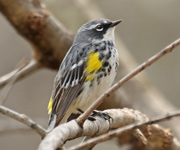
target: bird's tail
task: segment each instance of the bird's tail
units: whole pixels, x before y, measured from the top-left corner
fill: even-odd
[[[54,129],[56,122],[56,117],[57,119],[56,114],[51,113],[50,116],[49,120],[48,129],[46,130],[51,131],[53,129]]]

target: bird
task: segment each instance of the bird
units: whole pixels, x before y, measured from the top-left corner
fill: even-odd
[[[51,130],[60,124],[67,122],[78,117],[82,113],[102,94],[112,86],[115,77],[118,69],[119,63],[119,55],[115,45],[115,41],[114,30],[116,26],[122,21],[122,19],[114,21],[107,19],[102,18],[98,19],[92,20],[82,25],[79,29],[76,34],[72,45],[65,56],[59,68],[59,70],[54,80],[54,84],[50,100],[48,106],[49,121],[48,126],[48,130]]]

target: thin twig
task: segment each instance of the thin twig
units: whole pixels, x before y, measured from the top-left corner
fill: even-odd
[[[148,125],[161,122],[172,118],[178,116],[180,116],[180,110],[178,111],[176,111],[172,113],[167,114],[169,115],[159,117],[155,119],[150,120],[150,121],[134,123],[130,125],[125,126],[114,130],[107,133],[91,139],[77,145],[71,147],[66,150],[80,150],[84,148],[86,148],[92,145],[96,145],[98,143],[106,141],[111,139],[117,136],[126,131],[131,130],[138,128],[142,127],[140,126]]]
[[[17,79],[16,73],[17,74],[21,69],[22,68],[18,68],[17,70],[16,68],[16,71],[12,77],[11,79],[1,91],[0,96],[0,105],[3,105],[4,104],[6,99],[7,99],[8,95],[13,87],[14,84]]]
[[[5,134],[15,132],[22,132],[26,131],[31,132],[35,132],[32,129],[27,126],[26,126],[20,122],[15,120],[3,119],[1,119],[0,128],[0,136],[3,136]],[[46,126],[47,124],[47,118],[33,118],[34,121],[38,123],[38,121],[41,125],[42,126]]]
[[[114,92],[118,89],[125,83],[139,73],[152,64],[158,60],[165,55],[171,52],[175,48],[179,45],[180,45],[180,38],[178,39],[172,43],[156,54],[146,61],[144,62],[131,72],[128,74],[115,84],[102,95],[88,108],[85,112],[76,119],[77,122],[82,126],[82,125],[84,122],[93,111],[94,110],[108,97]]]
[[[31,74],[31,73],[35,71],[42,66],[34,59],[33,59],[28,63],[29,64],[22,69],[20,71],[19,68],[14,70],[11,72],[1,77],[0,78],[0,88],[1,88],[7,84],[14,76],[16,73],[16,76],[17,80],[18,80],[26,76]]]
[[[0,113],[1,113],[14,119],[17,120],[22,123],[28,126],[34,130],[40,135],[41,135],[42,138],[46,136],[47,133],[45,129],[44,128],[37,124],[32,120],[30,118],[23,114],[19,114],[19,113],[12,110],[3,106],[0,106]]]
[[[27,60],[22,60],[20,63],[19,67],[14,71],[14,75],[12,75],[12,77],[8,80],[10,81],[6,83],[6,85],[2,90],[0,94],[0,105],[3,105],[5,101],[7,98],[7,97],[11,90],[14,84],[19,76],[18,75],[19,72],[28,65],[29,65],[30,62],[27,62]]]

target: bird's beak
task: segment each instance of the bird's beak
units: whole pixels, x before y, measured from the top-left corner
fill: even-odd
[[[112,21],[111,27],[113,27],[117,25],[121,22],[122,22],[122,19],[114,21]]]

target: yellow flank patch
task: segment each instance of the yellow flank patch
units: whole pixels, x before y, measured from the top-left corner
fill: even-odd
[[[48,114],[50,114],[52,110],[53,99],[51,97],[48,105]]]
[[[91,73],[95,71],[97,71],[102,67],[103,61],[100,61],[99,57],[99,53],[92,51],[90,51],[89,57],[87,61],[86,60],[87,67],[85,71],[89,73]]]
[[[94,75],[93,74],[89,74],[88,76],[87,74],[86,80],[91,81],[94,79]]]

